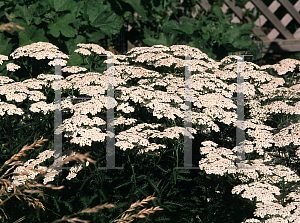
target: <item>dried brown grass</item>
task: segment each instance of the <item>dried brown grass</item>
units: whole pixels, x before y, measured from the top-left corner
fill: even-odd
[[[18,160],[22,157],[25,157],[27,152],[34,149],[36,147],[40,147],[43,142],[48,141],[48,139],[43,139],[43,136],[41,139],[36,141],[32,144],[30,146],[26,145],[20,150],[20,152],[14,155],[8,160],[4,163],[0,170],[0,173],[4,171],[5,168],[9,168],[5,172],[0,178],[1,189],[0,190],[0,209],[3,213],[6,220],[8,220],[8,217],[1,206],[2,206],[9,200],[14,197],[21,201],[22,200],[27,201],[28,205],[34,207],[35,209],[40,208],[45,211],[45,207],[41,201],[37,198],[32,197],[28,197],[27,194],[39,194],[45,201],[45,198],[42,191],[37,189],[32,189],[36,187],[41,188],[41,187],[48,188],[55,190],[59,190],[65,187],[63,186],[56,187],[50,184],[45,185],[37,183],[37,179],[44,176],[47,172],[45,171],[34,169],[35,171],[39,171],[39,173],[34,179],[26,181],[24,185],[17,188],[13,186],[14,192],[12,193],[8,192],[7,189],[12,183],[11,175],[17,173],[12,173],[12,171],[16,166],[23,165],[25,162]],[[139,207],[143,207],[143,205],[152,200],[156,198],[149,196],[140,202],[138,201],[132,204],[129,209],[123,212],[121,218],[113,221],[113,222],[124,223],[131,222],[139,218],[144,218],[148,215],[153,213],[158,210],[164,210],[158,206],[158,207],[148,209],[144,209],[140,211],[136,214],[131,214],[127,212],[132,212]],[[96,206],[92,208],[85,209],[81,211],[54,221],[51,223],[64,222],[62,221],[73,222],[79,222],[88,223],[89,221],[80,219],[74,216],[81,214],[88,213],[95,213],[102,209],[107,208],[114,208],[117,206],[113,204],[104,203],[106,204]],[[88,157],[89,153],[84,154],[78,154],[65,158],[60,165],[79,160],[82,162],[88,161],[91,163],[96,163],[95,161]],[[26,219],[26,215],[14,222],[16,223],[21,222]],[[55,168],[57,165],[51,165],[50,168]],[[6,197],[6,199],[2,200],[1,197]],[[0,219],[4,218],[0,214]],[[27,172],[22,173],[26,174]]]
[[[130,208],[124,212],[120,219],[115,220],[112,222],[121,223],[127,223],[131,222],[135,219],[141,218],[145,218],[147,214],[148,215],[154,213],[154,212],[160,210],[164,210],[158,206],[154,208],[152,207],[149,209],[144,208],[136,214],[129,214],[125,212],[131,212],[135,210],[139,207],[143,207],[143,205],[152,200],[157,199],[154,197],[148,196],[148,197],[144,199],[140,202],[138,201],[132,204]]]
[[[158,210],[164,210],[158,206],[154,208],[152,207],[149,209],[144,209],[140,211],[136,214],[129,214],[125,212],[131,212],[135,210],[139,207],[144,207],[142,206],[151,200],[153,200],[157,198],[155,197],[148,196],[148,197],[144,199],[140,202],[138,201],[132,204],[129,209],[123,212],[121,217],[120,219],[116,219],[112,222],[121,223],[128,223],[133,221],[136,219],[141,218],[145,218],[147,214],[148,215],[153,213]],[[61,221],[66,221],[74,223],[79,222],[88,223],[88,221],[79,219],[77,218],[69,218],[76,215],[84,213],[95,213],[99,211],[100,209],[109,208],[113,208],[117,207],[113,204],[109,204],[107,203],[103,205],[99,205],[89,209],[85,209],[77,213],[67,216],[65,216],[62,218],[51,223],[63,222]]]
[[[4,31],[11,32],[11,28],[15,29],[16,28],[21,29],[19,30],[25,31],[25,28],[18,25],[15,25],[15,23],[8,23],[6,24],[0,25],[0,31]],[[8,12],[5,12],[5,14],[6,18],[10,21],[12,21],[11,17],[6,13]]]

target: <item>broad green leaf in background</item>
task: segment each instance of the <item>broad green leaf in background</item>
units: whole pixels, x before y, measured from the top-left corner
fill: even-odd
[[[196,29],[193,24],[189,23],[184,23],[186,24],[182,24],[181,31],[182,31],[186,34],[190,35],[193,34]]]
[[[88,39],[88,42],[93,42],[95,43],[100,42],[98,41],[105,38],[105,35],[102,33],[104,32],[98,31],[91,33],[86,33],[87,36],[91,38]]]
[[[73,0],[48,0],[49,6],[50,4],[52,8],[57,12],[59,12],[73,9],[77,7],[77,3]]]
[[[72,23],[75,28],[75,29],[79,29],[82,24],[83,23],[79,20],[81,19],[77,19]]]
[[[68,13],[63,16],[58,18],[58,17],[55,18],[55,22],[51,22],[48,26],[49,30],[48,32],[52,35],[57,38],[59,37],[59,31],[63,36],[68,37],[75,37],[75,36],[77,33],[77,31],[71,26],[69,24],[74,22],[75,20],[75,15],[70,13]]]
[[[27,25],[30,25],[34,17],[34,13],[37,7],[38,7],[38,3],[34,3],[36,4],[30,5],[27,9],[27,6],[20,6],[18,3],[15,9],[15,17],[19,17],[24,19],[26,21]]]
[[[233,42],[233,46],[237,48],[243,48],[250,47],[251,43],[252,43],[252,39],[248,36],[242,36],[240,37]]]
[[[131,6],[134,10],[136,12],[142,17],[142,21],[144,22],[147,21],[147,16],[146,12],[141,3],[141,0],[123,0],[123,1]]]
[[[146,27],[144,27],[144,33],[146,37],[150,36],[154,36],[155,35],[155,31],[151,30]]]
[[[42,20],[40,17],[35,17],[34,20],[35,25],[37,25],[41,24]]]
[[[21,46],[29,45],[33,43],[39,42],[40,41],[45,42],[49,42],[45,35],[45,31],[42,29],[38,29],[34,26],[29,26],[25,24],[24,25],[20,25],[25,28],[26,32],[18,32],[19,44]]]
[[[77,49],[80,48],[76,45],[80,43],[86,44],[87,42],[86,38],[84,36],[80,35],[77,35],[79,36],[75,36],[77,37],[73,39],[69,39],[66,43],[66,47],[67,46],[69,52],[73,52]],[[76,54],[78,54],[77,52]]]
[[[67,65],[68,66],[79,66],[81,65],[83,61],[81,56],[80,55],[80,54],[73,52],[78,48],[77,44],[82,43],[87,43],[87,42],[84,36],[78,35],[75,39],[71,39],[66,42],[66,46],[67,46],[69,52],[71,52],[71,53],[68,60]]]
[[[83,9],[84,3],[84,1],[77,1],[76,8],[71,11],[75,14],[75,16],[76,18],[81,15]]]
[[[229,43],[233,44],[234,41],[239,37],[240,37],[240,34],[238,30],[233,29],[229,29],[223,34],[222,38],[222,42],[225,43]]]
[[[177,34],[182,32],[180,32],[181,30],[181,25],[179,24],[180,23],[174,20],[169,20],[171,21],[167,21],[164,25],[163,28],[163,32],[169,33],[172,34]]]
[[[239,27],[240,33],[241,35],[246,34],[250,34],[253,32],[251,31],[254,27],[254,25],[252,24],[243,24],[243,25]]]
[[[12,51],[13,44],[11,43],[9,43],[11,39],[12,38],[5,37],[3,32],[0,32],[0,43],[1,41],[0,48],[0,54],[3,55],[9,55]]]
[[[222,20],[224,17],[224,15],[220,7],[214,6],[213,6],[212,10],[216,16],[217,16],[220,21],[222,21]]]
[[[177,35],[175,34],[170,35],[172,36],[168,36],[168,35],[164,33],[160,33],[159,38],[157,39],[149,37],[143,40],[144,43],[150,46],[157,45],[172,46],[176,40]]]
[[[123,15],[124,20],[127,21],[132,24],[134,21],[133,22],[133,17],[132,13],[131,13],[127,11],[127,13],[126,11]]]
[[[12,38],[4,37],[4,32],[0,33],[0,55],[8,55],[12,52],[13,48],[13,44],[11,43],[9,43],[11,39]],[[6,67],[6,63],[2,63],[2,65],[0,65],[0,76],[7,76],[8,71],[7,71]]]
[[[179,19],[184,23],[188,22],[189,23],[195,24],[196,25],[198,21],[198,20],[193,19],[195,18],[189,18],[185,16],[181,16]]]
[[[204,32],[204,35],[203,33],[202,38],[206,41],[208,41],[210,37],[210,35],[208,33]]]
[[[98,0],[96,1],[87,1],[87,3],[85,6],[85,16],[88,17],[89,22],[90,20],[91,25],[97,28],[100,28],[102,32],[103,32],[110,37],[114,34],[118,34],[123,25],[123,24],[120,17],[116,14],[111,12],[109,6],[105,5],[102,4],[102,1]]]
[[[193,40],[188,43],[187,45],[193,47],[200,49],[202,52],[206,54],[211,58],[215,60],[216,59],[216,55],[212,53],[214,52],[213,51],[211,47],[207,47],[207,41],[202,40],[199,38],[197,38]]]
[[[172,20],[167,22],[163,29],[164,31],[165,32],[175,34],[179,33],[183,33],[189,35],[193,34],[196,29],[194,25],[192,23],[186,22],[181,25],[176,21],[174,20]]]

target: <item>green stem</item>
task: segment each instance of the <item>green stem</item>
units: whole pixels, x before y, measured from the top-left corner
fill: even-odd
[[[282,205],[284,205],[284,195],[285,185],[285,181],[283,176],[283,182],[282,180],[283,184],[282,195]]]
[[[131,165],[132,170],[133,174],[134,182],[135,189],[136,187],[136,181],[134,169],[133,167],[135,166]],[[130,163],[131,164],[130,158],[128,154],[128,159]]]
[[[176,148],[176,152],[177,162],[177,169],[178,167],[178,148]]]

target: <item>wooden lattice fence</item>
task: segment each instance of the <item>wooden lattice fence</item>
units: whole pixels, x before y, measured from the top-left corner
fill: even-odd
[[[252,22],[248,16],[244,16],[245,9],[253,10],[261,14],[255,22],[254,21],[256,27],[252,30],[263,42],[264,47],[262,53],[271,53],[288,51],[289,52],[295,52],[300,51],[300,13],[299,15],[300,7],[300,0],[298,0],[293,6],[289,0],[275,0],[268,6],[261,0],[251,0],[246,3],[243,9],[235,5],[234,1],[224,0],[225,3],[223,4],[222,9],[224,15],[230,10],[234,13],[231,22],[235,23],[239,23],[245,19],[251,24]],[[297,28],[293,35],[287,26],[293,21],[294,19],[297,23]],[[211,8],[211,7],[207,0],[201,0],[200,5],[208,12]],[[284,10],[288,12],[279,20],[275,15],[276,10]],[[269,21],[273,27],[270,31],[263,26]]]

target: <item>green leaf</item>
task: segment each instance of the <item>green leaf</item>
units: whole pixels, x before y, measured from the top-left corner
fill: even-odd
[[[31,5],[27,8],[27,6],[20,6],[18,3],[17,6],[15,8],[15,17],[20,17],[24,19],[26,21],[27,25],[30,25],[34,17],[34,12],[36,9],[38,5],[36,4],[38,3]]]
[[[83,9],[84,3],[84,1],[77,1],[76,6],[76,7],[72,9],[72,14],[73,12],[76,18],[81,15]]]
[[[210,36],[208,33],[206,33],[202,35],[202,38],[207,41],[209,40]]]
[[[173,172],[174,182],[176,186],[177,173],[174,169]]]
[[[167,173],[169,172],[163,169],[163,168],[158,165],[156,165],[159,169],[166,173]]]
[[[248,36],[242,36],[238,38],[238,39],[233,42],[233,46],[240,49],[247,48],[251,45],[252,41],[252,39]]]
[[[183,181],[192,181],[192,179],[189,179],[184,177],[180,175],[178,175],[177,179]]]
[[[100,28],[102,32],[103,32],[110,37],[112,37],[112,34],[118,34],[122,28],[123,24],[120,17],[116,14],[111,12],[109,7],[107,5],[103,5],[101,1],[97,0],[92,2],[90,1],[89,0],[85,7],[85,17],[87,17],[93,27]]]
[[[70,13],[66,14],[61,17],[55,19],[55,21],[48,24],[49,32],[52,35],[57,38],[59,37],[59,33],[66,37],[75,37],[75,36],[77,33],[77,31],[71,26],[69,24],[74,22],[75,20],[75,16],[76,15]]]
[[[77,19],[73,22],[73,26],[77,29],[79,29],[81,25],[81,23],[79,19]]]
[[[200,14],[201,20],[202,21],[206,23],[207,21],[206,22],[207,18],[205,15]]]
[[[10,55],[8,54],[12,53],[13,44],[11,43],[9,43],[12,38],[5,37],[4,33],[2,31],[0,34],[0,43],[1,41],[0,48],[0,54],[3,55]]]
[[[148,45],[151,46],[156,45],[173,46],[176,41],[176,36],[178,35],[174,34],[170,35],[172,36],[168,36],[168,35],[164,33],[160,33],[159,36],[159,38],[157,39],[150,37],[149,37],[145,39],[143,39],[143,42]]]
[[[221,41],[225,43],[229,43],[233,44],[233,43],[236,39],[240,37],[240,34],[238,30],[230,29],[226,31],[222,37],[223,40]]]
[[[163,26],[163,32],[169,33],[172,34],[176,34],[180,33],[181,27],[181,26],[178,22],[174,20],[169,20],[171,21],[167,21]]]
[[[77,53],[74,52],[70,54],[67,64],[67,66],[80,66],[84,67],[81,64],[83,61],[81,56]]]
[[[147,17],[146,12],[141,3],[141,0],[124,0],[124,2],[128,4],[133,8],[135,12],[139,14],[142,18],[143,21],[147,19]]]
[[[203,34],[205,34],[209,33],[209,29],[210,31],[209,26],[203,26],[201,29]]]
[[[141,175],[137,177],[136,176],[136,180],[145,179],[147,179],[147,176],[145,175]]]
[[[246,23],[244,24],[243,24],[239,27],[242,34],[251,34],[252,32],[251,31],[254,27],[255,26],[247,23]],[[244,33],[243,31],[248,31]]]
[[[137,191],[144,195],[146,198],[148,195],[145,190],[140,189],[142,188],[137,188]]]
[[[154,183],[150,178],[146,179],[149,181],[152,186],[159,196],[160,196],[160,192],[156,185]],[[157,184],[160,185],[158,184],[162,181],[160,180],[161,181]]]
[[[67,10],[71,11],[71,9],[76,9],[76,5],[77,3],[75,1],[71,0],[48,0],[49,3],[53,9],[57,12],[65,11]]]
[[[86,33],[87,36],[91,38],[88,39],[88,42],[91,42],[98,43],[100,40],[105,38],[105,34],[104,36],[103,32],[99,31],[95,31],[97,32],[90,33]]]
[[[35,17],[34,19],[34,23],[37,25],[41,24],[42,20],[40,17]]]
[[[123,15],[124,20],[129,22],[130,23],[134,23],[132,13],[131,13],[127,11],[127,13],[126,11]]]
[[[177,21],[173,20],[170,20],[172,21],[167,21],[169,22],[165,25],[164,26],[163,30],[168,33],[175,34],[182,33],[190,35],[193,34],[193,33],[196,29],[194,25],[188,22],[182,24],[181,26]]]
[[[151,30],[146,27],[144,27],[144,32],[146,35],[145,36],[149,35],[147,36],[150,36],[155,34],[155,32]]]
[[[178,18],[184,23],[189,22],[187,23],[197,24],[198,20],[197,20],[193,18],[189,18],[185,16],[182,16]]]
[[[105,200],[105,201],[108,200],[105,194],[101,188],[100,187],[99,191],[102,196]]]
[[[38,29],[34,26],[29,26],[25,24],[24,25],[20,25],[25,28],[26,31],[24,32],[18,32],[19,44],[19,46],[23,46],[38,42],[49,42],[49,41],[45,36],[45,31],[42,29]]]
[[[47,0],[44,0],[40,1],[37,3],[39,7],[38,6],[34,12],[35,16],[35,20],[37,17],[41,17],[48,12],[51,8]]]
[[[58,38],[60,34],[59,30],[59,26],[58,28],[57,24],[53,23],[51,24],[49,24],[48,27],[50,30],[48,32],[53,36],[57,38]]]
[[[132,184],[132,182],[130,181],[127,182],[122,184],[114,188],[115,190],[120,188],[129,184]]]
[[[212,10],[216,16],[217,16],[219,20],[222,20],[224,18],[223,13],[220,7],[216,6],[213,6]]]

